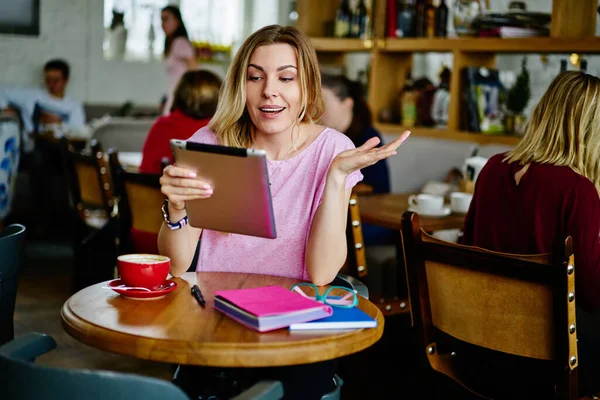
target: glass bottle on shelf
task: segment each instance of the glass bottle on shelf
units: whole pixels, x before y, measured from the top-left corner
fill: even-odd
[[[351,37],[366,39],[367,19],[367,9],[365,5],[364,0],[360,0],[356,8],[352,14],[351,33]]]
[[[446,3],[445,5],[445,0],[440,0],[440,4],[435,11],[435,21],[436,25],[435,34],[436,37],[447,37],[448,10]]]
[[[435,37],[435,19],[436,9],[432,3],[432,0],[427,0],[425,11],[426,35],[429,39]]]
[[[403,1],[399,1],[397,15],[397,22],[396,37],[414,37],[415,11],[415,0],[405,0]]]
[[[416,0],[415,11],[415,37],[425,37],[427,34],[427,18],[426,14],[427,8],[427,0]]]
[[[347,0],[342,0],[340,6],[337,11],[336,14],[334,33],[335,37],[340,38],[344,38],[349,36],[350,32],[350,26],[352,14]]]
[[[405,84],[401,96],[401,108],[400,112],[401,116],[401,122],[404,128],[409,128],[414,127],[416,123],[417,118],[416,93],[413,87],[413,82],[409,71],[406,76]]]

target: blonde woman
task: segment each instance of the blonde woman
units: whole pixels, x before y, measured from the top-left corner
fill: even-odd
[[[245,41],[237,53],[230,67],[221,92],[216,113],[208,127],[201,129],[189,139],[202,143],[261,149],[266,152],[278,237],[273,240],[233,234],[226,234],[184,226],[174,231],[164,224],[161,229],[158,243],[161,254],[171,257],[171,274],[177,276],[186,271],[191,263],[198,238],[202,238],[196,271],[228,271],[267,274],[309,280],[318,285],[325,285],[333,280],[345,261],[347,250],[345,234],[348,203],[352,187],[363,178],[359,170],[392,155],[408,135],[408,131],[389,144],[376,149],[379,139],[371,139],[357,149],[345,135],[337,131],[315,124],[323,112],[319,67],[315,51],[306,35],[296,28],[273,25],[258,30]],[[194,174],[175,165],[166,167],[161,178],[162,191],[168,198],[168,217],[172,225],[186,217],[185,201],[209,198],[214,191],[207,183],[195,178]],[[294,367],[293,371],[274,376],[283,381],[286,398],[317,399],[330,389],[335,363],[321,363]]]
[[[600,311],[600,199],[598,193],[600,186],[600,78],[573,70],[557,76],[534,109],[523,138],[513,151],[491,157],[479,175],[472,203],[465,222],[463,243],[501,252],[528,254],[550,252],[556,240],[572,236],[576,263],[577,306],[590,311]],[[600,358],[592,353],[600,348],[600,337],[583,328],[585,317],[583,313],[578,313],[579,360],[581,388],[591,390],[587,383],[600,382],[600,376],[589,377],[592,358],[596,364]],[[595,336],[593,345],[587,340]]]

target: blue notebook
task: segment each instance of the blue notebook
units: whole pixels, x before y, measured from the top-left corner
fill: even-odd
[[[336,329],[347,329],[370,328],[377,327],[377,321],[358,308],[345,308],[333,307],[333,315],[320,319],[308,322],[291,324],[289,328],[291,330],[313,330]]]

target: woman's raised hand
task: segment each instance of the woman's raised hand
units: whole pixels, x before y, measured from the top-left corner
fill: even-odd
[[[160,179],[161,191],[169,199],[169,205],[175,210],[183,210],[185,207],[185,202],[191,200],[209,198],[213,193],[213,189],[209,183],[197,178],[195,173],[187,169],[181,168],[174,165],[170,165],[164,168],[163,173]]]
[[[331,165],[330,170],[338,171],[347,176],[355,171],[372,165],[379,161],[396,154],[397,148],[410,136],[410,131],[405,131],[395,140],[379,148],[376,147],[380,141],[377,137],[371,138],[360,147],[342,152],[334,159]]]

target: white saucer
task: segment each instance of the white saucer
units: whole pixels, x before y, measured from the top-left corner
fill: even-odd
[[[425,217],[444,217],[449,215],[453,212],[452,211],[450,207],[444,207],[443,209],[438,212],[432,213],[426,213],[428,214],[423,213],[416,209],[412,207],[409,207],[408,210],[409,211],[417,213],[422,216]]]

